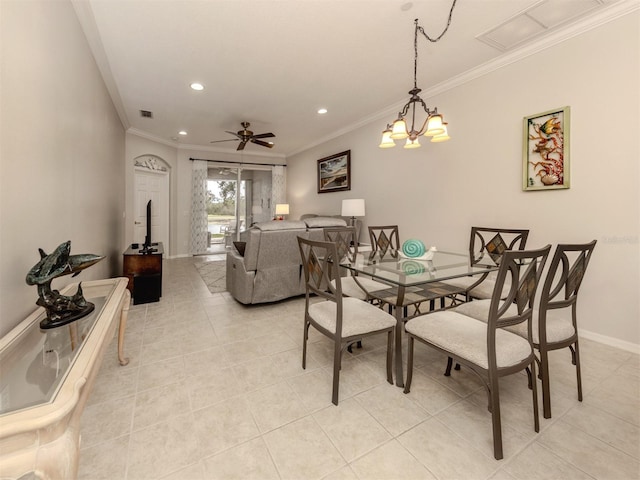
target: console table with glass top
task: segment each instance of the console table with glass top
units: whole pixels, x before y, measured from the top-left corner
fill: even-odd
[[[121,365],[129,363],[123,352],[124,336],[130,300],[126,278],[86,281],[81,283],[85,299],[95,304],[94,312],[67,325],[41,331],[39,322],[47,316],[43,308],[39,308],[0,340],[0,477],[16,479],[25,478],[47,478],[76,479],[78,465],[80,418],[106,350],[118,327],[118,358]],[[62,289],[61,294],[73,294],[77,288],[77,282]]]
[[[352,263],[346,259],[339,264],[359,275],[365,275],[389,285],[387,289],[366,292],[372,297],[393,306],[396,321],[394,362],[395,366],[396,386],[404,387],[403,372],[402,335],[404,322],[413,317],[421,314],[419,307],[420,303],[429,302],[431,306],[436,299],[455,296],[465,290],[449,284],[443,281],[454,278],[468,276],[484,275],[499,269],[499,264],[489,256],[471,259],[469,254],[464,254],[441,251],[435,251],[431,260],[421,260],[403,257],[399,251],[389,250],[383,253],[379,251],[358,253]],[[405,314],[406,306],[415,305],[417,310],[410,316]]]

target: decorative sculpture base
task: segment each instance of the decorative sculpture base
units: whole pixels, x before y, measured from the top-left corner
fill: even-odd
[[[72,296],[61,295],[58,290],[51,290],[50,286],[51,280],[38,286],[39,299],[36,303],[46,309],[47,317],[40,322],[41,329],[49,329],[59,327],[68,324],[89,314],[94,310],[95,305],[84,298],[81,283],[78,286],[76,293]]]
[[[40,322],[40,328],[44,330],[47,329],[51,329],[66,325],[82,318],[88,315],[96,309],[94,304],[90,302],[86,302],[86,306],[81,310],[77,311],[67,312],[61,316],[55,316],[55,318],[51,318],[47,317]]]

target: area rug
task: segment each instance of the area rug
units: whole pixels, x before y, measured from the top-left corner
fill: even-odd
[[[212,261],[196,264],[196,268],[203,279],[208,288],[211,293],[218,293],[226,291],[226,261],[222,260],[223,261]]]

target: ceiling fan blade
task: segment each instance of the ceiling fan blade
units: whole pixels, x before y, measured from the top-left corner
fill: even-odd
[[[275,145],[271,142],[265,142],[254,138],[250,140],[251,142],[265,147],[271,148]]]
[[[237,152],[238,151],[244,150],[245,147],[247,142],[243,142],[245,141],[241,142],[240,143],[237,148]]]
[[[253,135],[254,140],[255,139],[266,138],[274,137],[276,136],[272,133],[265,133],[261,134]]]
[[[237,141],[240,139],[229,139],[225,140],[212,141],[209,143],[215,143],[226,142],[233,141]]]

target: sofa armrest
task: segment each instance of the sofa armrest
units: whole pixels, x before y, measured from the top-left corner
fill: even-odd
[[[226,288],[236,300],[244,304],[250,304],[252,301],[254,286],[255,270],[246,271],[244,258],[234,251],[228,251],[226,261]]]

